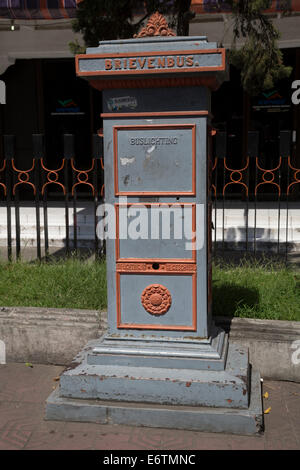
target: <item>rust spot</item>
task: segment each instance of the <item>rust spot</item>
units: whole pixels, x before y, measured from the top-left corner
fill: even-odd
[[[85,389],[81,389],[80,391],[84,393],[87,393]]]
[[[191,382],[186,382],[186,387],[190,387],[191,386]]]
[[[130,176],[131,175],[126,175],[123,180],[124,184],[124,185],[128,185],[129,184]]]
[[[231,399],[227,399],[227,400],[228,403],[232,403],[232,400]]]
[[[243,389],[243,395],[246,395],[247,391],[246,389]]]
[[[198,336],[199,337],[189,336],[184,336],[184,339],[193,340],[201,340],[206,339],[206,337],[202,337]]]
[[[75,362],[72,362],[68,365],[67,366],[65,370],[66,371],[74,369],[82,363],[78,362],[74,361]]]

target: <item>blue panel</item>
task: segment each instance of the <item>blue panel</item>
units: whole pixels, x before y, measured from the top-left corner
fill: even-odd
[[[192,233],[192,215],[193,209],[191,205],[178,205],[174,204],[157,206],[152,204],[147,206],[138,204],[139,205],[123,206],[119,206],[119,226],[124,228],[118,235],[125,238],[119,238],[119,258],[164,259],[192,259],[194,253],[191,249]],[[200,223],[205,224],[203,219]]]
[[[120,192],[159,192],[163,191],[182,192],[193,192],[193,130],[190,128],[181,128],[173,125],[166,128],[149,124],[147,129],[146,127],[130,129],[131,128],[117,128],[117,147],[118,151],[116,156],[118,168],[118,184]]]
[[[120,281],[121,309],[121,319],[122,323],[145,325],[151,324],[156,325],[192,326],[193,304],[192,275],[159,275],[137,274],[120,274]],[[141,300],[141,296],[145,288],[153,284],[160,284],[168,289],[172,299],[171,305],[168,311],[162,315],[156,315],[147,312],[143,306]]]

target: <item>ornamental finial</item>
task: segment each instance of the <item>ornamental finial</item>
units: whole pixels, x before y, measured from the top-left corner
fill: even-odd
[[[134,35],[134,38],[150,37],[155,36],[176,36],[176,34],[170,29],[166,20],[164,16],[157,11],[157,12],[151,15],[147,24],[138,34]]]

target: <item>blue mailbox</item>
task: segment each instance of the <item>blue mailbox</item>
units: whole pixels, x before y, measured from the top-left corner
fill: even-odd
[[[212,287],[211,260],[210,146],[211,128],[210,95],[227,78],[225,50],[203,37],[176,37],[160,14],[156,13],[135,39],[106,41],[75,58],[77,75],[89,81],[92,86],[102,91],[105,181],[105,214],[111,212],[106,234],[108,313],[108,330],[102,337],[89,343],[75,359],[72,367],[61,375],[59,389],[50,396],[47,403],[47,418],[123,423],[141,425],[256,434],[262,427],[261,393],[259,372],[251,370],[247,349],[228,344],[228,335],[214,324],[211,314]]]

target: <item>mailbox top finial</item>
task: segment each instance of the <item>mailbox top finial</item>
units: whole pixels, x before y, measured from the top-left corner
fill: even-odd
[[[150,37],[155,36],[176,36],[173,30],[170,29],[167,22],[165,17],[157,11],[151,15],[147,24],[138,34],[134,35],[134,38]]]

